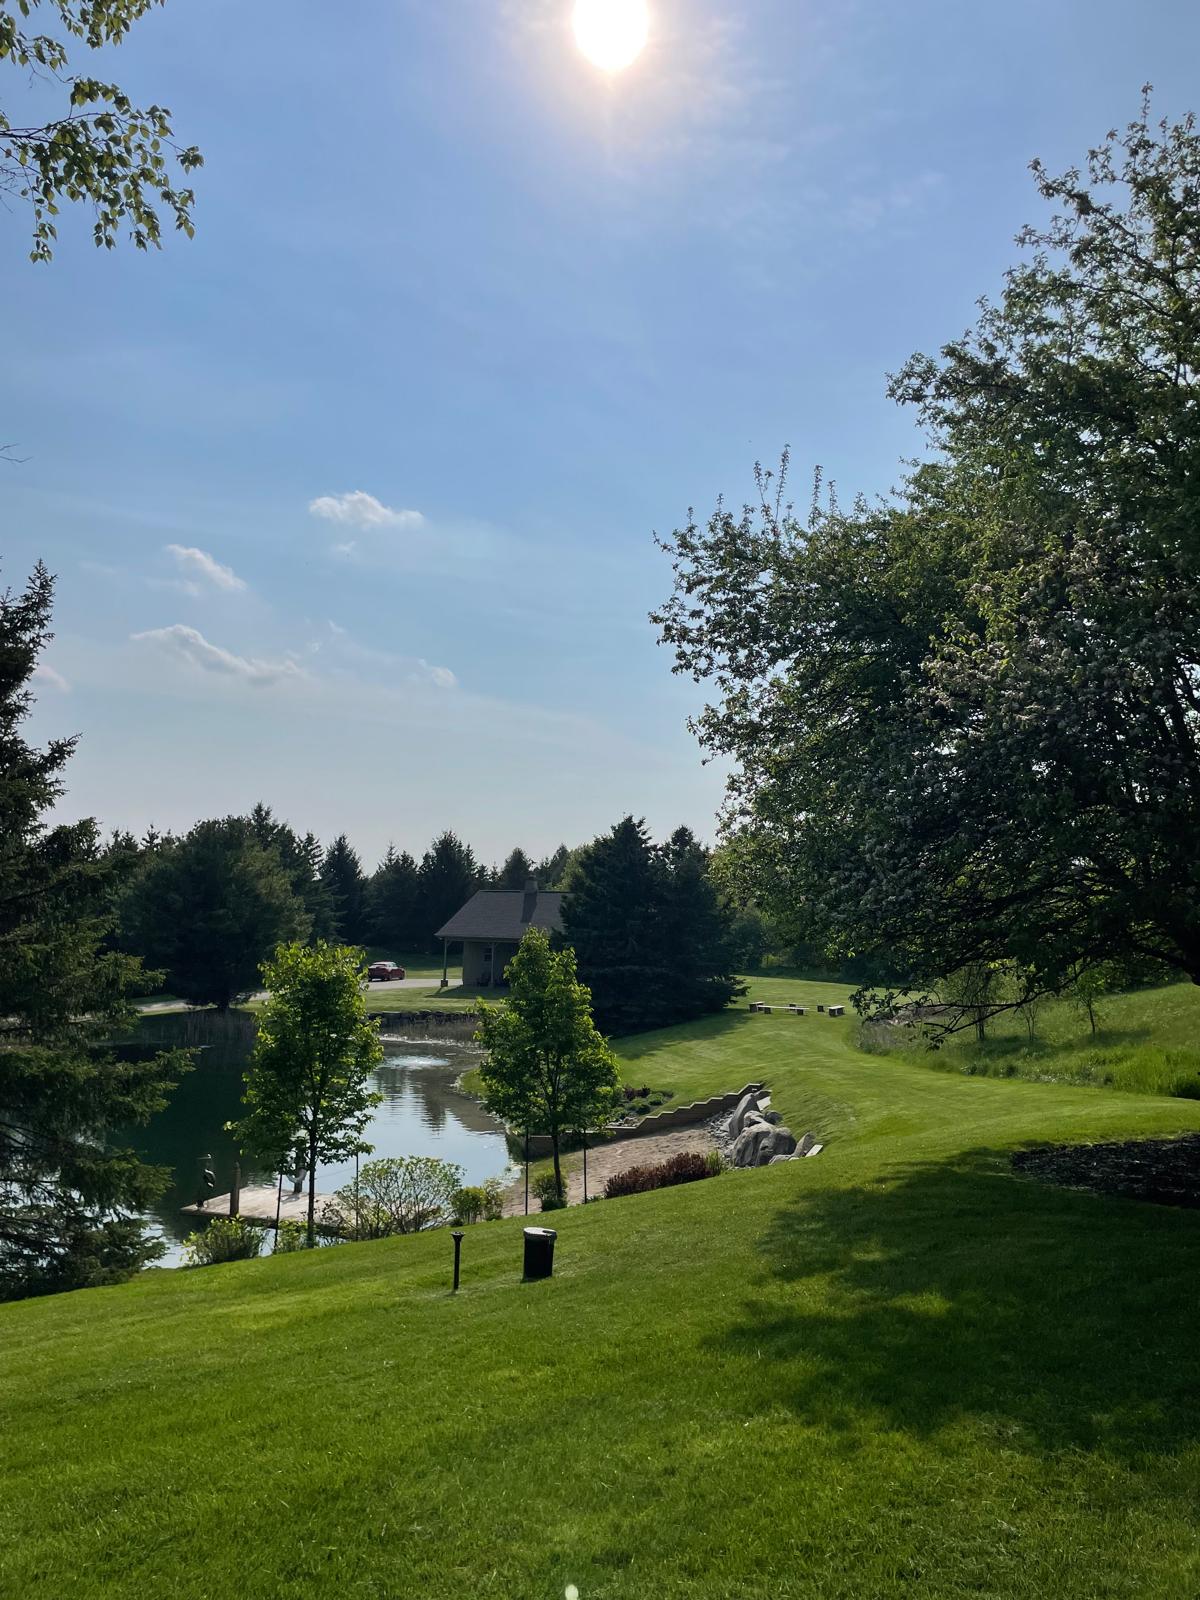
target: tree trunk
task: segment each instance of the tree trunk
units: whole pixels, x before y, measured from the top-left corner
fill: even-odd
[[[307,1228],[307,1247],[311,1249],[315,1246],[315,1178],[316,1156],[316,1141],[314,1133],[309,1140],[308,1165],[309,1186],[308,1191]]]
[[[565,1198],[565,1188],[561,1170],[559,1144],[559,1131],[556,1125],[551,1127],[551,1133],[554,1175],[557,1192],[560,1198]]]

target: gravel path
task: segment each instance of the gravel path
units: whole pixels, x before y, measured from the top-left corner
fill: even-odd
[[[601,1194],[607,1177],[630,1167],[656,1164],[685,1151],[707,1152],[716,1146],[717,1141],[709,1124],[705,1123],[636,1138],[615,1140],[588,1150],[588,1191],[591,1196]],[[568,1205],[581,1204],[583,1197],[583,1158],[581,1152],[574,1152],[563,1160],[568,1190]],[[505,1193],[505,1216],[518,1215],[524,1213],[524,1177],[523,1172]],[[530,1204],[531,1215],[538,1210],[538,1202],[531,1195]],[[721,1121],[728,1122],[729,1113],[725,1113]]]

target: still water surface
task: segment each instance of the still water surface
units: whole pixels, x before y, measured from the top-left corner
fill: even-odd
[[[502,1127],[476,1100],[453,1087],[460,1074],[478,1062],[478,1052],[463,1043],[441,1039],[385,1040],[385,1059],[373,1075],[373,1088],[383,1095],[365,1135],[375,1156],[430,1155],[460,1164],[467,1184],[504,1174],[510,1161]],[[182,1078],[167,1108],[144,1128],[131,1130],[125,1136],[146,1160],[173,1170],[172,1184],[147,1216],[169,1249],[161,1265],[178,1264],[181,1241],[197,1227],[194,1219],[183,1215],[180,1207],[197,1199],[202,1165],[211,1164],[218,1194],[229,1191],[237,1152],[223,1125],[241,1115],[242,1078],[252,1035],[229,1035],[199,1047],[194,1070]],[[354,1179],[354,1162],[318,1167],[317,1188],[327,1193]],[[242,1184],[273,1182],[275,1175],[243,1159]],[[156,1043],[195,1042],[196,1016],[189,1019],[190,1034],[174,1039],[156,1023]]]

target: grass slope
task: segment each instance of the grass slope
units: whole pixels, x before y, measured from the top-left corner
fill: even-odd
[[[1193,1600],[1200,1587],[1200,1399],[1195,1382],[1195,1285],[1200,1267],[1200,1217],[1041,1185],[1014,1177],[1005,1153],[1018,1143],[1200,1128],[1200,1104],[1144,1095],[935,1072],[906,1059],[858,1053],[851,1021],[733,1013],[623,1045],[630,1071],[689,1095],[763,1076],[794,1129],[811,1126],[830,1142],[820,1158],[558,1214],[558,1271],[552,1282],[520,1284],[520,1222],[468,1229],[461,1295],[447,1295],[451,1243],[444,1233],[188,1273],[153,1274],[129,1286],[0,1308],[0,1593],[157,1597],[557,1597],[573,1582],[584,1600],[636,1597],[1045,1597],[1061,1600]]]

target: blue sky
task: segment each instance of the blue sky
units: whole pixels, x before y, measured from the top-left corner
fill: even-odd
[[[684,728],[698,691],[675,677],[645,618],[670,581],[650,535],[750,488],[752,463],[792,446],[798,497],[818,461],[844,493],[885,491],[920,440],[884,395],[885,372],[961,331],[1014,256],[1013,233],[1040,210],[1025,165],[1036,154],[1060,168],[1137,110],[1140,83],[1154,81],[1157,110],[1174,116],[1199,103],[1200,8],[1183,0],[885,4],[880,0],[652,0],[652,41],[633,69],[609,79],[579,56],[569,30],[571,0],[168,0],[106,64],[135,95],[171,106],[180,136],[203,147],[194,243],[172,238],[161,254],[96,253],[84,214],[63,217],[54,264],[30,265],[22,213],[0,214],[0,277],[7,314],[0,433],[26,459],[0,475],[0,559],[10,584],[41,556],[59,576],[57,633],[39,689],[35,733],[80,732],[64,815],[96,814],[106,826],[176,828],[265,799],[301,828],[349,833],[371,865],[390,841],[418,852],[439,827],[454,826],[488,859],[587,838],[631,810],[661,834],[682,820],[710,837],[722,782]]]

